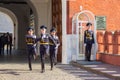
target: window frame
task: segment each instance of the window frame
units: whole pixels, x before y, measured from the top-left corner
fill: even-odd
[[[106,23],[107,17],[105,16],[95,16],[96,24],[96,29],[99,30],[106,30]],[[96,19],[101,17],[105,19],[104,22],[104,26],[102,27],[98,27],[98,24],[101,25],[102,23],[101,24],[99,23],[98,22],[98,19]]]

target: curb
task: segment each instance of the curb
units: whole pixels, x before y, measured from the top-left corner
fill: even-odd
[[[111,79],[118,80],[120,80],[120,77],[111,75],[107,73],[102,72],[98,70],[93,69],[89,67],[85,67],[85,66],[78,63],[74,61],[71,61],[70,64],[74,66],[79,67],[82,69],[85,69],[86,70],[94,73],[100,75],[107,77]]]

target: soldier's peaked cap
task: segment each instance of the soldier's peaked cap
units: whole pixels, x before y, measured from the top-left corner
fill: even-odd
[[[92,23],[89,22],[85,25],[89,27],[90,26],[92,26]]]
[[[39,27],[41,28],[39,29],[47,29],[47,27],[43,25]]]
[[[54,27],[49,31],[52,32],[57,31],[55,27]]]
[[[35,30],[34,29],[33,27],[29,27],[28,26],[27,31],[31,30]]]

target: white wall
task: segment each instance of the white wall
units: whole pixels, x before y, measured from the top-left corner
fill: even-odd
[[[52,22],[52,17],[51,10],[52,12],[51,7],[51,0],[31,0],[36,8],[38,16],[38,28],[37,26],[38,30],[37,28],[38,31],[37,31],[39,35],[40,33],[39,29],[40,31],[40,26],[43,25],[44,25],[48,28],[47,31],[48,32],[49,32],[52,25],[51,26]]]
[[[76,47],[78,43],[76,41],[76,37],[70,34],[71,35],[67,35],[66,37],[67,41],[66,45],[67,43],[67,49],[66,47],[67,51],[66,49],[67,55],[66,53],[67,57],[67,63],[70,63],[70,61],[76,61],[77,57],[77,48]]]

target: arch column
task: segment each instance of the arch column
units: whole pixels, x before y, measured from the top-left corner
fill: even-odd
[[[67,0],[62,0],[62,64],[68,64],[69,62],[68,61],[68,57],[67,59],[68,55],[66,55],[70,53],[67,53],[67,35],[66,30],[67,32],[66,28],[67,24],[66,24],[67,10]]]

